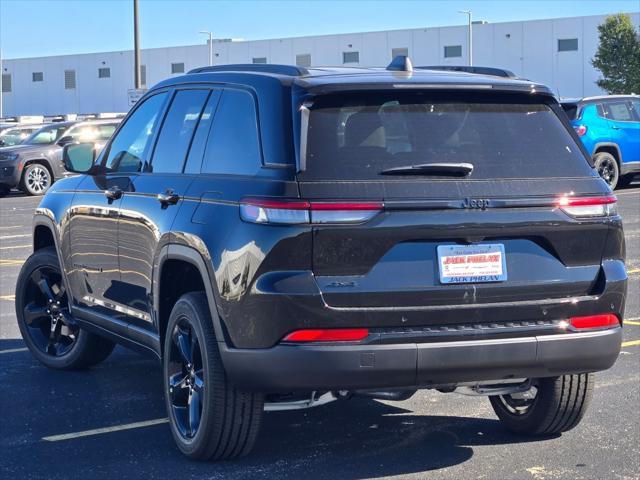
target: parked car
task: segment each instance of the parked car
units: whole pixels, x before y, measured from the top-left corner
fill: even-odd
[[[18,144],[25,140],[28,136],[36,130],[42,128],[43,124],[30,124],[8,123],[0,124],[0,148],[5,147],[13,146]]]
[[[17,187],[30,195],[41,195],[45,193],[53,182],[70,174],[64,168],[62,157],[62,146],[75,142],[92,141],[104,143],[114,131],[120,120],[113,120],[99,121],[73,122],[65,122],[55,123],[41,127],[17,145],[0,149],[0,193],[5,194],[12,188]]]
[[[593,157],[595,165],[600,175],[613,189],[627,185],[632,182],[634,175],[640,172],[640,95],[612,95],[569,100],[562,100],[562,105],[589,154]]]
[[[72,369],[94,365],[107,358],[117,342],[149,353],[161,361],[170,428],[178,448],[191,459],[232,458],[249,453],[258,435],[263,411],[307,408],[354,395],[402,401],[423,388],[488,395],[495,412],[508,428],[521,434],[552,435],[577,426],[589,405],[595,372],[611,367],[619,354],[627,284],[622,223],[609,187],[598,175],[550,89],[528,81],[450,72],[413,71],[405,61],[405,70],[314,68],[274,65],[233,65],[202,68],[160,83],[139,100],[99,155],[91,143],[64,147],[66,169],[83,174],[54,183],[34,214],[34,254],[24,263],[16,285],[15,304],[20,331],[33,356],[49,368]]]

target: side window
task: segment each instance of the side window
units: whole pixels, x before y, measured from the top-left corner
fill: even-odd
[[[619,102],[614,102],[608,103],[607,108],[608,112],[608,119],[615,121],[633,121],[632,113],[628,107],[626,102],[621,101]]]
[[[165,119],[161,128],[151,163],[151,170],[155,173],[181,173],[191,142],[194,133],[204,106],[210,92],[209,90],[180,90],[174,96]]]
[[[115,130],[116,125],[112,124],[96,124],[94,125],[85,125],[71,131],[68,133],[76,140],[80,142],[87,142],[108,140]]]
[[[606,118],[607,116],[607,112],[606,114],[605,108],[603,104],[598,104],[596,105],[597,109],[597,113],[599,117]]]
[[[153,96],[145,100],[126,121],[110,145],[109,150],[106,154],[106,161],[105,165],[108,172],[140,172],[144,163],[148,160],[149,151],[151,144],[167,94],[164,92]]]
[[[211,127],[220,96],[221,90],[213,90],[202,113],[187,157],[187,161],[185,166],[184,173],[192,174],[196,174],[200,173],[204,153],[206,148],[207,140]]]
[[[240,174],[254,175],[262,165],[261,152],[258,128],[256,105],[253,96],[248,92],[241,90],[225,89],[222,94],[215,114],[213,126],[208,141],[202,167],[202,173]]]
[[[634,121],[640,121],[640,100],[631,100],[630,103],[630,108],[632,112],[634,115]]]

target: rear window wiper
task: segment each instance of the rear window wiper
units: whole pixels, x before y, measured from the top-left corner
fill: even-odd
[[[420,164],[395,167],[386,169],[379,172],[382,175],[432,175],[455,176],[467,176],[471,174],[473,170],[473,164],[469,163],[427,163],[425,164]]]

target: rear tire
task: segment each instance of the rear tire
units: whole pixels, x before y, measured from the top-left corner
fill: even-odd
[[[116,345],[112,342],[82,329],[65,319],[71,319],[68,307],[68,302],[61,275],[58,257],[55,248],[51,247],[35,251],[26,261],[19,274],[16,286],[15,303],[17,321],[22,337],[33,356],[50,369],[73,370],[90,367],[103,361],[110,355]],[[55,307],[50,307],[46,291],[53,295],[52,303],[56,303]]]
[[[619,166],[614,156],[607,152],[600,152],[595,154],[593,158],[595,167],[599,174],[611,188],[612,190],[616,188],[619,181],[620,175]]]
[[[523,400],[515,395],[503,395],[490,397],[491,404],[497,416],[509,430],[518,434],[533,435],[550,435],[565,432],[573,428],[581,421],[591,400],[594,383],[594,373],[586,373],[539,379],[533,384],[537,389],[536,397],[531,400]]]
[[[248,454],[254,445],[260,428],[263,411],[263,398],[261,394],[240,391],[230,384],[223,367],[206,296],[202,293],[189,293],[181,296],[173,308],[167,326],[164,343],[163,366],[166,404],[172,433],[175,441],[182,453],[193,459],[202,460],[213,459],[217,460],[237,458]]]

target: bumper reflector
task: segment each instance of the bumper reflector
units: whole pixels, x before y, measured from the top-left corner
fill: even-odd
[[[613,314],[600,314],[602,315],[583,316],[570,318],[570,325],[576,329],[611,328],[620,326],[620,322],[617,316]]]
[[[351,328],[347,329],[310,329],[298,330],[291,333],[284,337],[283,341],[286,342],[304,343],[311,342],[329,342],[352,341],[359,341],[365,339],[369,334],[369,330],[365,328]]]

